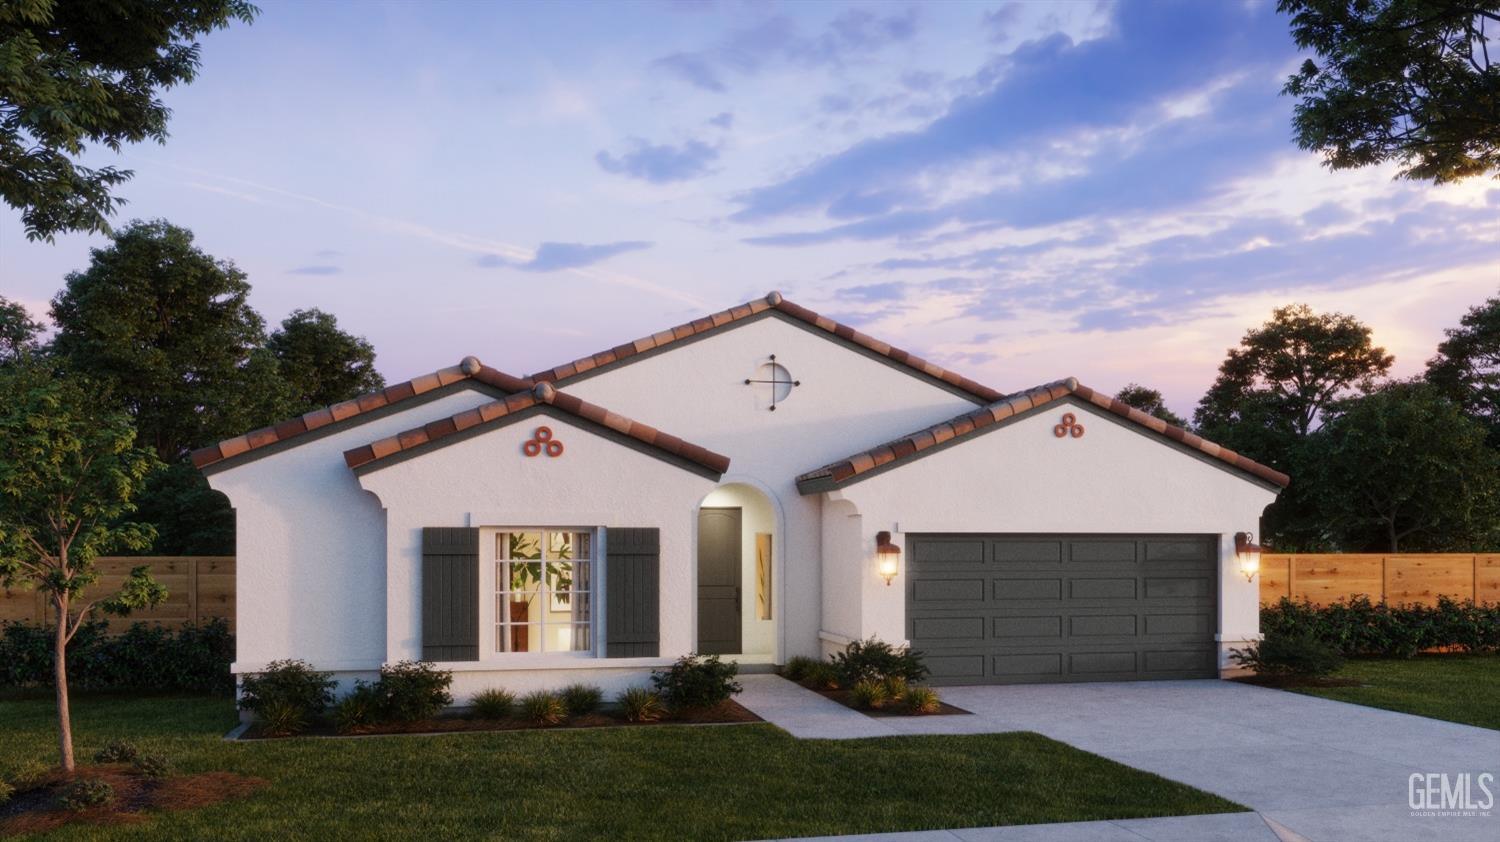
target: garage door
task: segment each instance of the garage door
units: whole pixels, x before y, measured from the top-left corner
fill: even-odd
[[[1197,678],[1217,677],[1217,537],[1183,535],[1095,535],[919,534],[908,536],[907,635],[914,648],[924,651],[935,684],[981,684]]]

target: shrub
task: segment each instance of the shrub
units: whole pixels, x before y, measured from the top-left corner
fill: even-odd
[[[245,676],[242,680],[240,707],[251,711],[262,721],[265,732],[278,737],[298,733],[317,715],[323,712],[332,701],[335,684],[329,673],[314,671],[309,664],[299,660],[281,660],[272,662],[264,672]]]
[[[567,686],[560,692],[560,696],[567,710],[569,716],[574,717],[586,715],[597,711],[602,702],[603,692],[600,687],[580,683]]]
[[[448,691],[453,679],[450,671],[436,669],[432,664],[424,661],[402,661],[394,665],[382,666],[379,678],[375,686],[382,699],[382,715],[398,721],[411,722],[432,718],[454,700]]]
[[[225,620],[215,619],[201,625],[172,629],[136,622],[115,637],[104,634],[109,625],[101,619],[85,623],[67,646],[70,687],[76,690],[137,689],[233,694],[234,684],[229,668],[234,656],[234,639]],[[43,624],[0,622],[0,687],[49,687],[53,685],[52,630]]]
[[[885,704],[889,698],[885,683],[881,681],[865,679],[854,684],[850,689],[850,699],[856,708],[868,710],[878,708]]]
[[[1306,633],[1332,645],[1347,656],[1409,657],[1428,648],[1454,647],[1476,653],[1500,651],[1500,603],[1483,604],[1440,597],[1436,606],[1410,604],[1394,605],[1373,602],[1365,595],[1323,606],[1282,598],[1277,604],[1261,607],[1261,630],[1268,638],[1277,634]]]
[[[567,719],[567,708],[561,699],[553,692],[538,690],[524,696],[520,701],[521,712],[525,719],[537,725],[548,727],[559,725]]]
[[[618,703],[626,720],[630,722],[654,722],[659,720],[667,713],[658,693],[643,687],[633,687],[624,691],[618,698]]]
[[[831,690],[838,689],[840,682],[839,672],[832,663],[817,661],[806,667],[801,683],[810,688],[820,690]]]
[[[382,698],[380,692],[372,685],[366,682],[357,680],[352,691],[337,703],[333,709],[334,724],[339,733],[354,733],[379,721],[382,714]]]
[[[148,753],[137,756],[133,763],[134,770],[146,778],[160,779],[167,776],[170,770],[169,763],[164,755],[152,753]]]
[[[789,659],[786,664],[781,667],[780,674],[789,680],[800,683],[805,679],[810,668],[814,668],[823,662],[817,659],[804,656],[796,656]]]
[[[18,763],[6,770],[2,777],[7,782],[18,792],[22,792],[37,788],[45,783],[51,774],[52,770],[47,764],[35,759],[29,759]]]
[[[15,788],[10,784],[0,780],[0,807],[3,807],[13,796],[15,792]]]
[[[833,654],[833,664],[843,685],[851,686],[863,680],[881,681],[891,677],[900,678],[910,683],[919,683],[927,676],[928,670],[923,663],[921,653],[904,646],[898,648],[872,637],[865,640],[850,642],[843,652]]]
[[[112,803],[114,799],[114,788],[105,780],[94,778],[81,778],[70,783],[61,790],[57,798],[59,805],[68,810],[79,811]]]
[[[107,744],[93,755],[96,763],[133,763],[140,755],[138,748],[130,742],[121,740],[115,740]]]
[[[906,711],[911,714],[918,715],[935,714],[941,710],[941,702],[939,694],[934,689],[927,687],[909,687],[903,697],[902,704]]]
[[[1277,631],[1243,649],[1231,649],[1231,659],[1242,666],[1251,668],[1259,675],[1271,677],[1288,677],[1309,678],[1327,675],[1342,666],[1343,658],[1336,647],[1308,631],[1286,632]]]
[[[473,696],[471,700],[471,711],[474,718],[489,720],[499,720],[509,718],[514,708],[516,700],[514,694],[503,689],[494,688],[481,691]]]
[[[674,709],[688,709],[709,708],[720,704],[742,690],[742,686],[734,680],[738,669],[736,664],[722,662],[717,655],[702,657],[696,654],[681,656],[669,669],[653,671],[652,681],[667,705]]]
[[[904,698],[909,689],[909,684],[905,679],[895,676],[888,676],[882,683],[886,694],[889,701],[894,702],[898,701]]]
[[[275,699],[261,704],[256,714],[264,735],[275,737],[291,736],[303,732],[309,723],[309,714],[306,709],[287,699]]]

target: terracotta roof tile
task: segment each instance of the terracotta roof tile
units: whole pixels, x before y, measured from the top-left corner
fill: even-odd
[[[456,365],[316,410],[193,452],[191,456],[194,465],[200,469],[253,450],[290,440],[338,422],[408,400],[455,382],[471,379],[507,392],[527,391],[533,386],[532,382],[482,365],[477,358],[471,356]]]
[[[557,390],[549,383],[538,383],[529,390],[516,393],[474,409],[409,430],[345,452],[345,462],[351,468],[358,468],[410,449],[442,441],[456,433],[486,422],[497,421],[534,406],[549,405],[560,411],[609,428],[648,447],[694,463],[721,476],[729,466],[728,458],[620,415]]]
[[[531,380],[537,382],[562,382],[596,368],[624,361],[630,356],[660,348],[709,331],[723,328],[772,309],[792,318],[910,368],[921,374],[941,381],[981,401],[992,402],[1004,397],[999,392],[914,355],[868,336],[848,326],[796,304],[773,292],[767,296],[711,314],[617,347],[611,351],[593,355],[532,375]]]
[[[1270,483],[1284,487],[1291,482],[1287,475],[1129,406],[1110,396],[1095,391],[1069,378],[998,399],[983,407],[804,474],[796,480],[805,493],[828,490],[892,462],[910,459],[933,447],[963,438],[1010,417],[1072,395],[1156,433]]]

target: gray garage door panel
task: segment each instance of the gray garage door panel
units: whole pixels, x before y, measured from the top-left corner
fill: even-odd
[[[924,651],[935,684],[969,684],[1198,678],[1217,676],[1217,536],[1178,535],[963,535],[908,535],[907,634],[914,648]]]

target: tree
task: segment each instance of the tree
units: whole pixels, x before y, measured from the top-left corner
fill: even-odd
[[[1282,92],[1299,98],[1293,122],[1299,147],[1320,152],[1331,169],[1353,168],[1399,159],[1402,177],[1444,183],[1500,169],[1500,65],[1491,64],[1489,49],[1490,33],[1500,31],[1500,0],[1279,0],[1279,11],[1291,15],[1291,34],[1300,48],[1314,50],[1319,60],[1308,59],[1286,84]]]
[[[1461,320],[1459,328],[1446,330],[1446,338],[1438,347],[1438,354],[1427,363],[1426,379],[1459,405],[1471,416],[1487,427],[1491,444],[1500,448],[1500,296],[1495,296],[1482,305],[1472,308]]]
[[[1118,392],[1115,397],[1123,403],[1178,427],[1187,427],[1187,422],[1167,408],[1161,392],[1135,383],[1130,383]]]
[[[1194,421],[1200,435],[1292,476],[1293,482],[1266,511],[1262,533],[1280,551],[1312,551],[1329,549],[1333,540],[1306,479],[1317,465],[1308,440],[1326,409],[1338,399],[1373,386],[1374,381],[1388,371],[1394,359],[1372,343],[1371,330],[1348,314],[1317,314],[1304,304],[1275,308],[1271,320],[1247,332],[1238,348],[1230,349],[1215,381],[1195,411]]]
[[[53,345],[55,354],[69,367],[105,384],[132,415],[143,444],[152,447],[163,461],[175,461],[196,447],[278,420],[287,414],[287,390],[278,375],[276,358],[265,347],[264,321],[248,304],[249,285],[244,274],[229,261],[215,259],[194,246],[191,232],[161,220],[131,223],[113,235],[110,247],[93,250],[87,270],[68,274],[65,289],[52,301],[52,317],[58,329]]]
[[[101,407],[97,387],[62,377],[49,366],[29,363],[0,370],[0,584],[26,583],[45,592],[54,618],[53,653],[61,767],[71,773],[74,763],[67,677],[66,646],[95,608],[117,615],[160,602],[167,595],[143,567],[136,567],[119,590],[106,596],[84,592],[100,578],[93,562],[99,554],[122,548],[138,549],[150,545],[152,529],[119,520],[133,509],[132,497],[158,463],[152,451],[135,446],[135,432],[126,413]]]
[[[1315,486],[1319,509],[1345,549],[1399,551],[1476,551],[1493,549],[1500,537],[1500,454],[1485,445],[1485,429],[1428,383],[1393,383],[1371,393],[1345,402],[1318,434]]]
[[[0,295],[0,365],[13,363],[37,351],[39,346],[37,339],[44,327],[32,318],[25,307]]]
[[[292,413],[300,413],[339,402],[385,387],[384,379],[375,369],[375,352],[368,340],[339,330],[335,316],[316,309],[295,310],[268,339],[267,347],[278,361],[280,375],[290,388]]]
[[[201,61],[197,37],[229,25],[235,18],[249,24],[258,10],[244,0],[10,0],[0,5],[0,197],[19,210],[29,238],[51,240],[56,233],[68,231],[109,231],[107,219],[122,201],[111,193],[134,173],[109,166],[93,169],[76,162],[90,142],[113,150],[149,139],[165,143],[170,110],[158,97],[165,89],[194,80]]]

